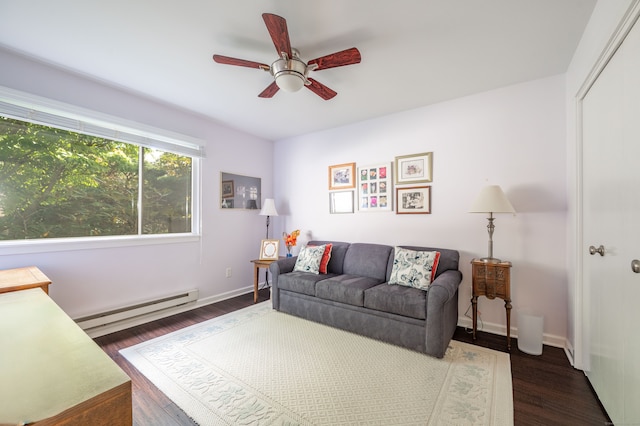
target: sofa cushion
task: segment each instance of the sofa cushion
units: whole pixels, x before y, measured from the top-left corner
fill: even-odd
[[[364,304],[364,291],[375,286],[379,285],[382,281],[378,279],[352,275],[342,274],[317,282],[316,287],[316,297],[324,299],[362,307]]]
[[[364,297],[364,307],[379,311],[391,313],[422,320],[426,319],[426,298],[427,292],[420,289],[410,287],[394,285],[381,284],[366,290]]]
[[[298,255],[293,271],[306,272],[314,274],[319,274],[320,263],[321,263],[326,247],[324,244],[320,246],[308,246],[303,248]]]
[[[278,281],[278,288],[308,295],[315,296],[316,292],[316,282],[327,279],[328,277],[332,277],[334,274],[325,275],[313,274],[306,272],[293,271],[279,276]]]
[[[368,277],[378,279],[382,282],[386,281],[387,269],[387,263],[394,247],[379,244],[359,243],[354,243],[349,246],[344,258],[343,273],[353,275]]]
[[[433,278],[437,269],[440,253],[436,251],[417,251],[395,247],[394,252],[394,260],[392,270],[388,284],[397,284],[422,289],[427,289]]]

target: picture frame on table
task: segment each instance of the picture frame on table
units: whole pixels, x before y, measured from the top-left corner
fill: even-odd
[[[377,211],[393,211],[392,166],[391,162],[373,165],[360,167],[358,169],[358,195],[359,211],[364,211],[368,212]]]
[[[275,239],[263,239],[261,242],[260,254],[259,259],[262,260],[278,260],[279,256],[279,240]]]
[[[329,193],[330,201],[330,214],[341,214],[354,213],[354,191],[349,190],[347,191],[335,191]]]
[[[396,203],[397,205],[396,214],[431,214],[431,186],[414,186],[412,187],[396,187]]]
[[[432,182],[433,154],[432,152],[426,152],[424,153],[400,156],[395,157],[395,171],[396,175],[395,180],[396,185],[420,183]]]
[[[355,178],[355,162],[347,163],[329,166],[328,170],[329,184],[329,190],[335,190],[355,188],[356,181]]]

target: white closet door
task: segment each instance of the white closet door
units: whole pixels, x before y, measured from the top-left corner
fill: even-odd
[[[640,259],[640,26],[636,24],[583,100],[583,234],[584,296],[585,340],[588,356],[585,371],[614,424],[640,424],[640,338],[635,331],[640,319],[640,273],[633,273],[631,260]],[[598,250],[601,245],[604,249],[602,257]],[[591,245],[593,254],[588,252]]]

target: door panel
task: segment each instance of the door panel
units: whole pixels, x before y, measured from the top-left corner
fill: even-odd
[[[625,114],[625,127],[623,156],[624,162],[620,168],[625,191],[622,222],[625,226],[627,237],[621,240],[622,268],[626,271],[623,283],[624,304],[623,309],[627,335],[623,338],[624,363],[624,422],[628,424],[640,424],[640,339],[637,335],[636,328],[640,315],[638,304],[640,300],[640,273],[634,273],[631,267],[631,260],[640,259],[640,24],[636,23],[635,27],[627,37],[623,45],[624,51],[623,77],[625,92],[623,110]]]
[[[583,256],[585,343],[588,354],[585,371],[614,424],[640,423],[640,345],[634,329],[640,317],[640,310],[635,305],[640,295],[640,274],[634,274],[631,269],[631,260],[640,256],[640,142],[640,26],[636,25],[607,65],[583,100],[583,240],[585,244]],[[589,245],[606,247],[604,256],[588,254]]]

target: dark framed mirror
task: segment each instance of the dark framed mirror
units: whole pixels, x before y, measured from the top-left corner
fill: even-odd
[[[229,173],[225,172],[221,172],[220,207],[224,209],[240,209],[257,210],[261,209],[261,178],[247,176]]]

